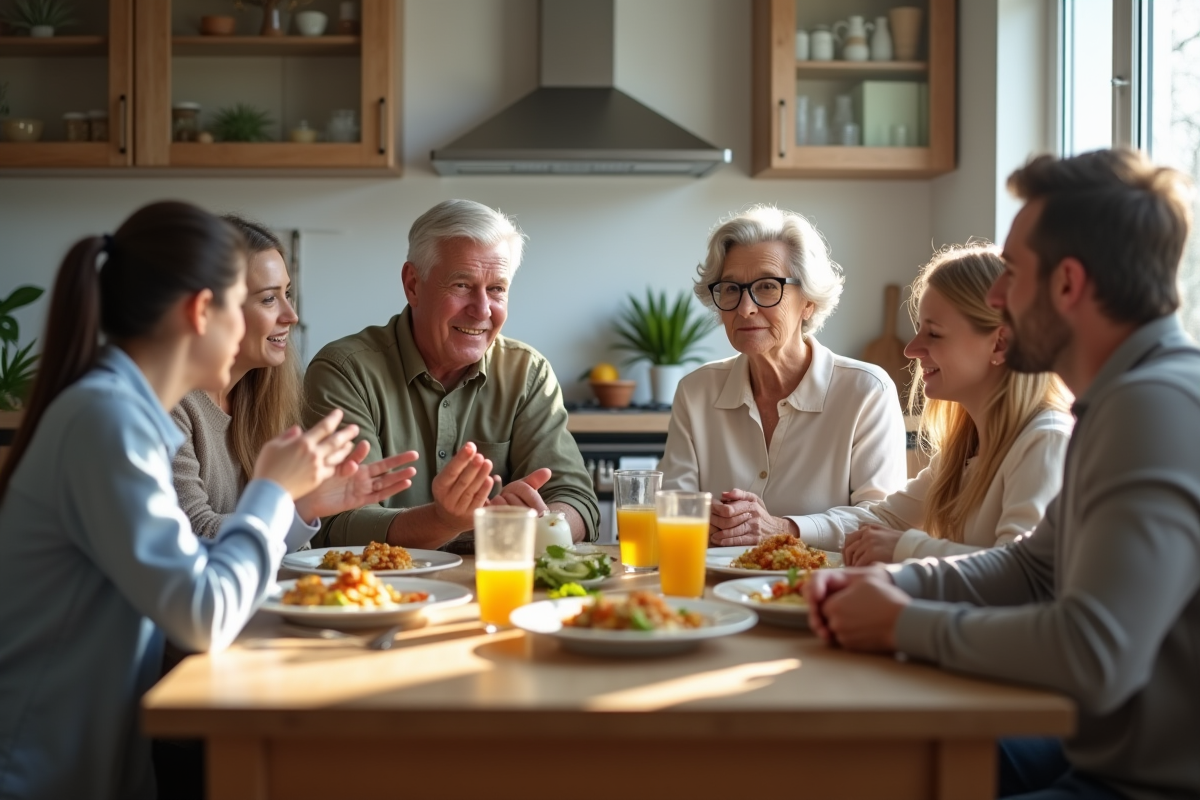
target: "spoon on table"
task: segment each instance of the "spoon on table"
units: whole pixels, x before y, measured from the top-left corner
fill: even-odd
[[[334,629],[298,627],[288,626],[290,630],[305,636],[326,639],[348,639],[361,640],[359,636]],[[363,643],[365,648],[373,650],[387,650],[391,648],[396,634],[405,629],[404,625],[399,625],[391,627],[375,637]]]

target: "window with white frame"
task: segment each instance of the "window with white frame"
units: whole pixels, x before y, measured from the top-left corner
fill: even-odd
[[[1191,176],[1198,188],[1196,198],[1200,201],[1200,3],[1195,0],[1060,0],[1060,150],[1067,155],[1123,143],[1146,150],[1156,162],[1170,165]],[[1189,334],[1200,341],[1200,238],[1193,229],[1180,269],[1181,319]],[[1200,220],[1200,203],[1192,211]]]

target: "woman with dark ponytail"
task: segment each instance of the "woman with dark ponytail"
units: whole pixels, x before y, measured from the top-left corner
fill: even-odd
[[[137,210],[111,237],[87,237],[70,249],[55,282],[40,365],[25,417],[0,476],[0,568],[5,589],[0,608],[0,796],[19,798],[150,798],[156,794],[149,744],[139,733],[137,702],[160,673],[164,635],[195,651],[217,650],[229,645],[262,600],[281,559],[297,499],[333,475],[352,449],[357,426],[337,427],[342,415],[337,410],[305,433],[295,426],[263,446],[241,500],[213,541],[196,538],[172,488],[171,460],[183,437],[168,413],[191,390],[224,388],[244,331],[245,248],[237,229],[190,204],[164,201]]]

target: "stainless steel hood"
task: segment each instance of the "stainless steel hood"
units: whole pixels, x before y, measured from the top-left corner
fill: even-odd
[[[540,88],[430,156],[434,167],[440,175],[571,174],[704,175],[731,159],[731,150],[714,147],[613,86],[614,36],[613,0],[541,0]]]

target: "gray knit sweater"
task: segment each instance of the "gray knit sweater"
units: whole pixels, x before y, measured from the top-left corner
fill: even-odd
[[[1061,493],[1032,535],[1009,546],[939,561],[927,560],[892,568],[896,584],[916,599],[902,612],[895,632],[899,650],[958,671],[1044,687],[1070,695],[1079,704],[1078,733],[1065,743],[1069,762],[1135,800],[1168,800],[1200,797],[1200,450],[1194,437],[1200,428],[1200,354],[1173,316],[1145,324],[1118,348],[1074,407],[1077,421],[1067,454]]]
[[[202,390],[190,392],[170,414],[186,437],[172,463],[174,483],[180,506],[189,517],[193,530],[199,537],[214,538],[226,516],[233,512],[247,482],[229,444],[229,428],[232,419]],[[308,525],[296,516],[287,539],[289,553],[305,546],[319,529],[319,525]]]

